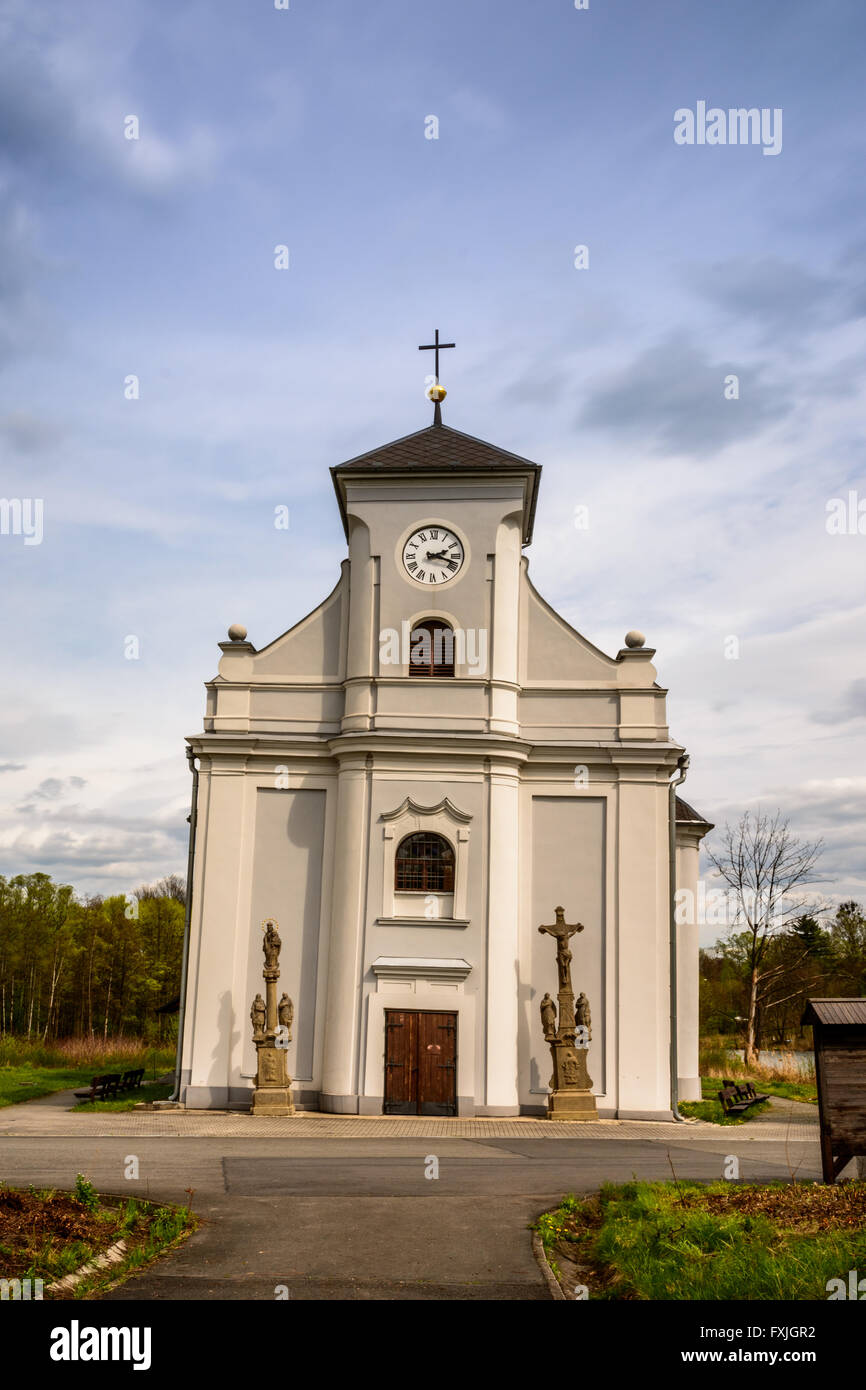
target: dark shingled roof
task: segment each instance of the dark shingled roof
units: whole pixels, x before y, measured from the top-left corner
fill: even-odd
[[[540,470],[540,465],[479,439],[443,425],[428,427],[355,457],[337,466],[333,471],[377,468],[416,469],[501,469],[509,466],[521,469]]]
[[[676,806],[676,823],[693,823],[713,827],[712,823],[710,823],[688,803],[683,799],[678,796],[675,798]]]
[[[801,1024],[820,1024],[832,1026],[866,1026],[866,998],[835,998],[831,999],[810,999],[801,1020]]]
[[[511,471],[532,474],[524,532],[525,543],[531,538],[541,466],[521,456],[445,425],[433,425],[346,461],[332,468],[331,472],[345,524],[344,502],[340,487],[340,478],[356,473],[446,472]]]

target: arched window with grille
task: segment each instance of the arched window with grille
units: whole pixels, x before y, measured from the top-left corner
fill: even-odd
[[[450,625],[438,619],[428,619],[416,623],[412,629],[410,640],[410,651],[409,674],[413,676],[438,677],[454,677],[454,633]]]
[[[454,893],[454,849],[442,835],[425,832],[416,832],[404,838],[397,848],[395,866],[395,892]]]

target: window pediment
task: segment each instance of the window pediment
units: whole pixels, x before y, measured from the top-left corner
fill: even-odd
[[[424,805],[408,795],[396,809],[381,813],[384,847],[382,918],[393,919],[397,916],[417,916],[418,921],[445,922],[466,918],[468,845],[472,816],[453,804],[446,795],[435,805]],[[425,879],[417,892],[405,891],[407,880],[401,884],[404,891],[397,891],[397,848],[411,836],[419,834],[428,837],[441,837],[453,851],[453,871],[439,889]]]

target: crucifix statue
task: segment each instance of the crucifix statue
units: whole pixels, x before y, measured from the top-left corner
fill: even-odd
[[[541,934],[546,933],[554,937],[557,943],[557,961],[560,991],[572,989],[571,970],[572,953],[568,946],[569,938],[584,929],[583,923],[567,924],[564,919],[564,910],[561,906],[555,908],[555,923],[551,925],[541,925],[538,929]]]
[[[572,952],[569,946],[571,937],[584,930],[583,923],[566,923],[564,909],[558,905],[554,911],[555,923],[539,925],[538,932],[552,936],[557,943],[557,952],[559,1021],[556,1027],[556,1007],[547,993],[541,1001],[541,1015],[544,1037],[551,1049],[553,1065],[548,1102],[548,1118],[568,1120],[591,1120],[597,1118],[596,1106],[586,1062],[586,1050],[589,1040],[589,1006],[585,993],[580,994],[579,1020],[575,1016],[575,1002],[571,974]]]

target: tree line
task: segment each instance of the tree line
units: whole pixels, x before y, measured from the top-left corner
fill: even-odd
[[[71,886],[56,883],[44,872],[0,878],[0,1033],[46,1039],[68,1036],[140,1036],[157,1043],[173,1035],[176,1019],[157,1011],[179,992],[185,911],[185,883],[174,874],[125,896],[77,898]]]
[[[725,825],[720,844],[708,851],[709,861],[725,891],[729,910],[727,939],[700,953],[702,1029],[707,1032],[743,1032],[745,1063],[755,1062],[758,1049],[767,1042],[783,1044],[801,1032],[800,1020],[808,997],[863,997],[866,993],[866,914],[855,900],[844,901],[834,909],[820,901],[810,885],[822,880],[819,873],[823,842],[804,840],[794,835],[779,810],[773,817],[745,812],[736,825]]]
[[[853,900],[841,903],[826,927],[809,914],[801,917],[785,931],[769,939],[762,956],[755,993],[753,1048],[786,1045],[803,1032],[799,1023],[809,997],[866,997],[866,914],[860,904]],[[749,929],[732,934],[714,947],[700,952],[702,1030],[707,1033],[730,1034],[747,1031],[752,987],[753,939]]]

